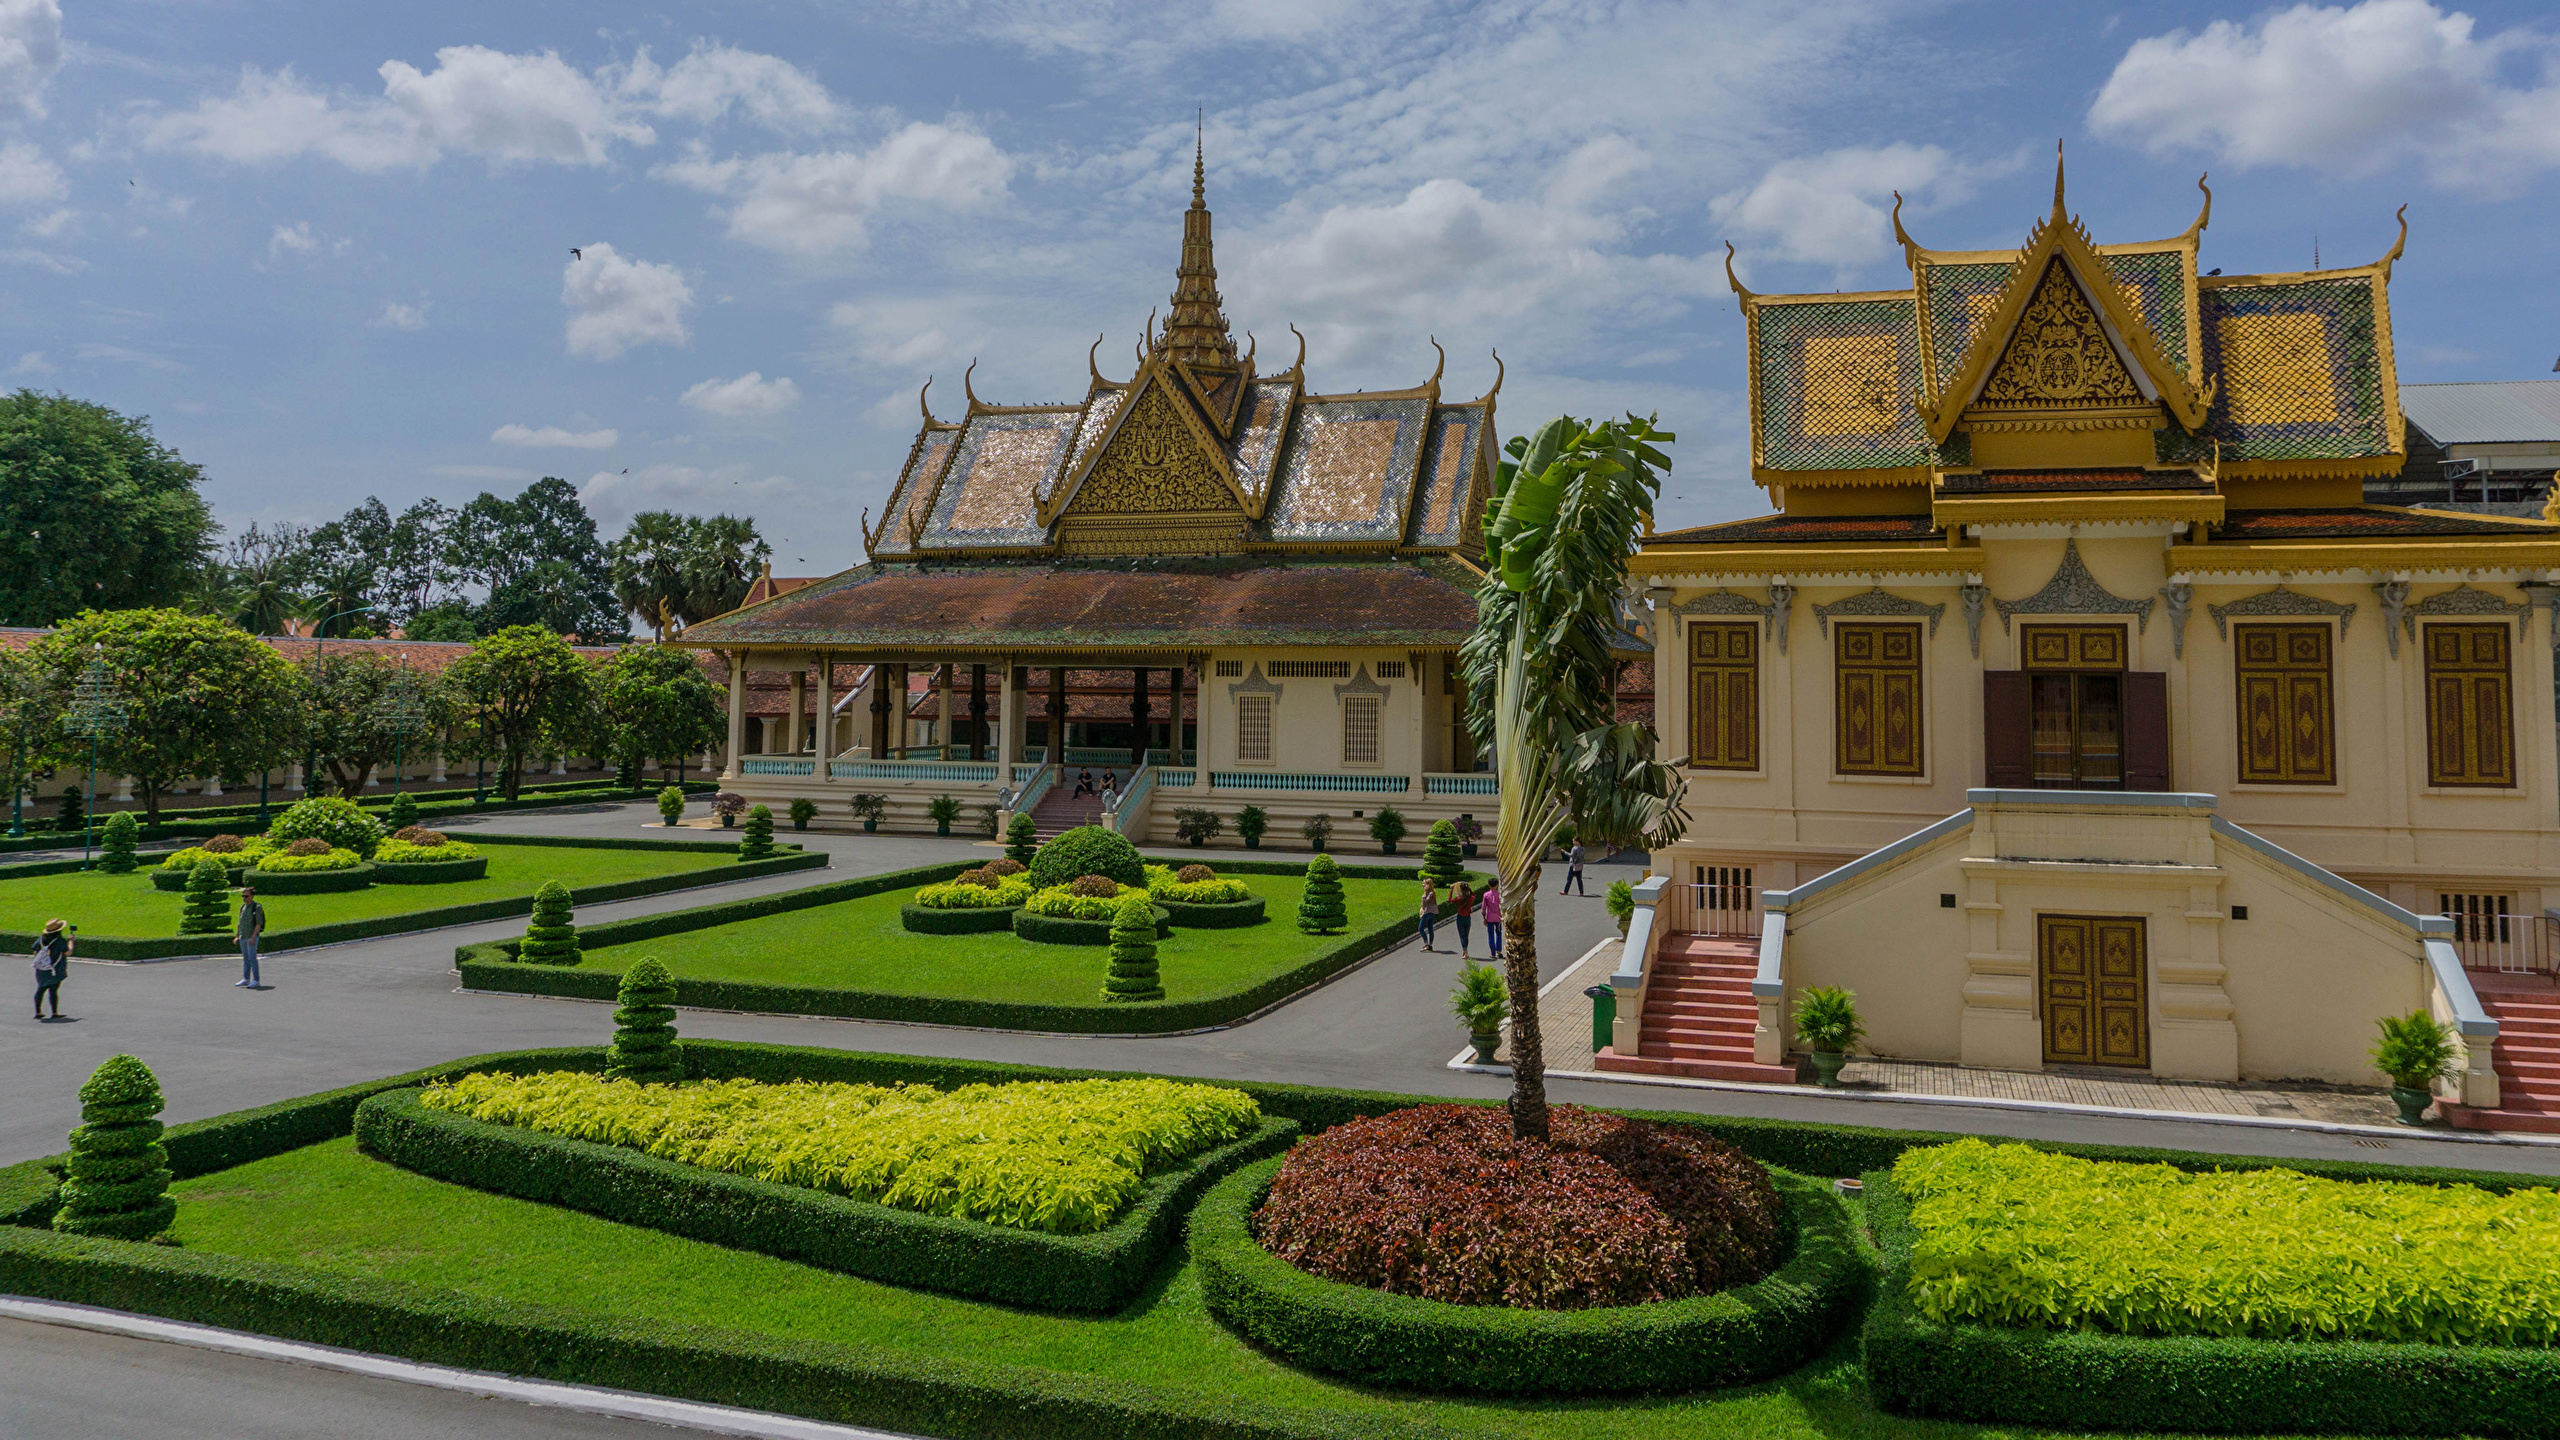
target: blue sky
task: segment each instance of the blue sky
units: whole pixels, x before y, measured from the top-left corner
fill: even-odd
[[[1903,283],[1885,212],[1899,187],[1913,235],[1936,248],[2015,246],[2049,202],[2053,140],[2069,144],[2072,204],[2103,242],[2182,230],[2207,167],[2217,196],[2203,262],[2236,273],[2367,261],[2388,247],[2404,201],[2412,230],[2393,296],[2404,379],[2543,376],[2560,353],[2550,237],[2560,229],[2560,30],[2544,5],[2371,0],[2349,7],[1747,3],[974,0],[853,5],[285,4],[0,0],[0,379],[151,414],[162,437],[205,467],[223,521],[328,519],[369,493],[393,505],[568,476],[608,527],[656,505],[756,515],[786,572],[824,573],[861,559],[856,513],[878,507],[906,452],[927,373],[938,413],[959,411],[961,370],[995,404],[1076,399],[1096,334],[1105,374],[1125,377],[1143,320],[1170,292],[1196,109],[1203,111],[1228,313],[1282,366],[1301,327],[1321,390],[1416,385],[1446,344],[1449,393],[1478,394],[1503,352],[1507,431],[1552,414],[1658,410],[1680,435],[1666,526],[1763,510],[1746,477],[1741,326],[1722,274],[1726,239],[1757,290],[1861,289]]]

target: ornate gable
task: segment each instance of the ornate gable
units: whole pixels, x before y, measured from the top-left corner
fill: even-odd
[[[2063,260],[2058,255],[2049,261],[2040,282],[1973,403],[1984,409],[2023,410],[2142,405],[2148,400],[2109,336],[2097,312]]]
[[[1061,554],[1189,554],[1229,552],[1241,548],[1247,517],[1214,447],[1204,444],[1194,424],[1181,413],[1182,401],[1158,372],[1127,405],[1079,484],[1064,496],[1056,520],[1056,543]]]

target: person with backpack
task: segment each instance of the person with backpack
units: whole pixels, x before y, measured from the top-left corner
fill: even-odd
[[[47,997],[51,997],[53,1019],[60,1019],[59,988],[66,975],[73,934],[59,917],[46,924],[33,953],[35,984],[34,1006],[36,1021],[44,1021]]]
[[[235,923],[235,939],[243,959],[243,976],[234,986],[254,989],[263,988],[259,983],[258,949],[266,921],[266,916],[262,906],[257,901],[252,887],[245,885],[240,890],[241,899]]]

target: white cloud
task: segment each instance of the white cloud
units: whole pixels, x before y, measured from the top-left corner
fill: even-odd
[[[1710,213],[1738,237],[1770,241],[1765,252],[1792,260],[1851,268],[1881,259],[1895,249],[1890,218],[1891,193],[1899,189],[1906,197],[1910,214],[1969,198],[1980,175],[2015,166],[1968,166],[1937,146],[1898,143],[1882,147],[1849,147],[1774,163],[1751,188],[1727,193],[1711,202]]]
[[[1015,162],[977,131],[938,123],[912,122],[868,151],[778,152],[716,160],[700,155],[658,168],[658,177],[735,201],[727,212],[731,235],[768,248],[808,254],[859,248],[867,242],[867,224],[876,213],[901,201],[957,211],[986,206],[1004,195]]]
[[[11,369],[12,374],[49,374],[54,372],[55,368],[47,359],[43,351],[28,351],[23,354]]]
[[[618,431],[610,428],[576,433],[554,425],[532,428],[519,424],[509,423],[498,428],[490,437],[493,443],[524,448],[564,448],[597,450],[610,448],[619,441]]]
[[[343,255],[351,249],[352,242],[345,238],[315,234],[307,221],[299,221],[291,226],[275,226],[267,247],[266,260],[270,264],[287,256],[316,254]]]
[[[724,46],[700,44],[671,67],[659,67],[644,46],[621,74],[617,90],[657,116],[706,124],[726,117],[734,108],[760,124],[785,131],[815,131],[830,127],[840,119],[840,107],[815,77],[779,57]]]
[[[637,345],[656,343],[683,345],[691,339],[683,315],[695,302],[689,285],[675,266],[623,257],[608,243],[598,241],[580,247],[583,258],[573,257],[563,269],[562,302],[570,312],[565,339],[570,353],[601,359],[614,359]]]
[[[2366,0],[2350,8],[2295,5],[2250,25],[2221,21],[2134,42],[2089,108],[2092,132],[2161,153],[2197,150],[2243,166],[2277,163],[2353,175],[2415,160],[2439,187],[2497,195],[2514,193],[2537,171],[2560,167],[2560,41],[2521,28],[2479,37],[2471,15],[2441,11],[2426,0]],[[2537,68],[2541,83],[2520,87],[2502,82],[2502,71]]]
[[[22,223],[20,228],[23,233],[39,239],[57,239],[69,234],[77,225],[81,217],[80,212],[67,207],[54,210]]]
[[[87,269],[87,262],[77,257],[59,256],[30,247],[20,247],[0,252],[0,259],[10,263],[35,265],[62,275],[75,274]]]
[[[423,298],[414,305],[387,299],[382,313],[373,323],[374,327],[406,331],[418,331],[426,327],[426,313],[431,303]]]
[[[61,15],[58,0],[0,0],[0,108],[42,116],[44,88],[61,64]]]
[[[14,140],[0,145],[0,205],[33,207],[52,203],[67,197],[69,188],[64,172],[31,143]]]
[[[78,358],[86,360],[106,360],[135,364],[151,370],[167,372],[180,370],[185,367],[162,356],[128,348],[98,343],[83,343],[76,347],[75,352]]]
[[[795,407],[800,399],[800,390],[789,377],[777,377],[767,382],[758,371],[751,371],[733,380],[705,379],[686,390],[680,398],[683,405],[712,414],[734,417],[770,416]]]

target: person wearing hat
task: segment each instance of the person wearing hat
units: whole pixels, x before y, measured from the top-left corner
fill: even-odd
[[[256,900],[253,887],[244,884],[241,889],[235,928],[235,939],[243,960],[243,976],[234,986],[256,989],[261,987],[259,983],[258,948],[267,918],[262,906]]]
[[[54,1018],[60,1019],[59,996],[60,986],[66,975],[72,937],[61,918],[54,918],[46,924],[33,953],[36,986],[34,1000],[35,1018],[42,1022],[47,996],[51,997]]]

